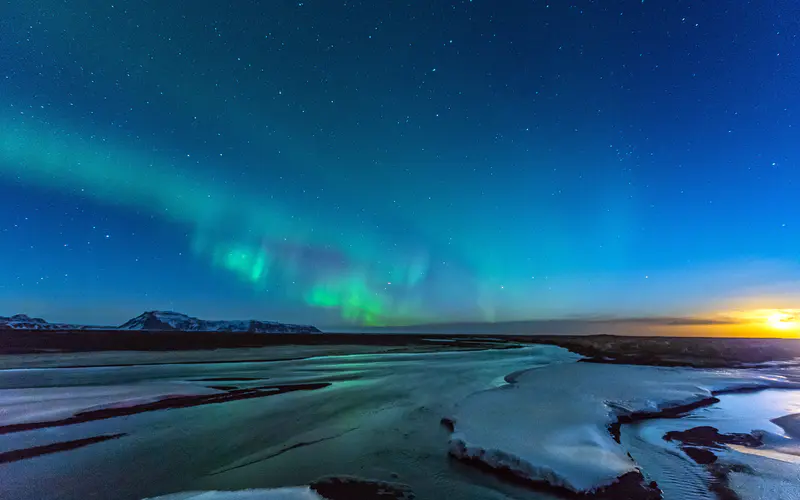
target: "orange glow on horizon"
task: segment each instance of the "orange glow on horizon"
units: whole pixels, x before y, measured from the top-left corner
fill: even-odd
[[[798,329],[799,326],[796,315],[781,311],[780,312],[776,312],[768,317],[767,324],[771,327],[780,330],[793,330]]]
[[[735,310],[715,313],[704,316],[697,316],[698,324],[669,325],[659,324],[637,325],[626,330],[624,334],[637,335],[712,337],[784,338],[800,339],[800,309],[763,309]],[[708,324],[702,323],[703,319],[709,320]]]
[[[730,336],[779,337],[795,338],[800,337],[800,309],[768,309],[764,308],[745,311],[735,311],[718,315],[718,317],[730,320],[730,324],[715,325],[715,330],[730,332]]]

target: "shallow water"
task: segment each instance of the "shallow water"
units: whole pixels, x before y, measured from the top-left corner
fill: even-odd
[[[800,412],[800,391],[794,390],[771,389],[753,393],[719,395],[720,402],[709,407],[699,409],[680,419],[655,419],[622,426],[621,441],[642,468],[646,477],[657,482],[664,493],[664,499],[714,499],[707,486],[710,478],[704,467],[695,463],[679,449],[677,445],[663,440],[663,435],[670,431],[684,430],[700,426],[713,426],[723,433],[749,433],[755,430],[764,430],[780,436],[784,435],[783,429],[769,421],[784,415]],[[781,480],[781,470],[791,471],[767,458],[754,458],[731,450],[723,455],[726,460],[755,464],[758,475],[738,475],[735,484],[739,484],[751,491],[765,491],[764,482],[766,477]],[[797,481],[794,477],[783,477],[787,481]],[[768,496],[757,496],[751,498],[781,498]]]
[[[769,420],[789,414],[800,413],[800,391],[774,389],[753,393],[723,395],[719,397],[720,402],[712,406],[694,412],[693,417],[715,422],[715,426],[722,432],[733,433],[731,432],[747,433],[757,429],[784,436],[784,430]]]

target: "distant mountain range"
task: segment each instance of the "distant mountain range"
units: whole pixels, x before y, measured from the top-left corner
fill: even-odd
[[[40,318],[32,318],[24,314],[20,314],[9,317],[0,316],[0,329],[39,330],[85,330],[89,329],[106,330],[174,331],[207,332],[273,333],[322,333],[316,327],[309,325],[300,325],[252,320],[226,321],[198,319],[187,315],[170,311],[148,311],[126,322],[118,327],[101,327],[55,323],[50,323]]]
[[[122,330],[153,330],[162,331],[166,330],[212,332],[238,332],[261,333],[322,333],[316,327],[309,325],[300,325],[252,320],[223,321],[217,320],[205,320],[192,317],[184,314],[168,311],[148,311],[130,320],[118,328]]]
[[[50,323],[41,318],[33,318],[23,314],[19,314],[9,317],[0,316],[0,329],[13,329],[36,330],[64,330],[87,329],[87,326],[74,325],[58,323]]]

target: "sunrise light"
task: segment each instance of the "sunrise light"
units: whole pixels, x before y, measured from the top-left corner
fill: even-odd
[[[772,328],[785,331],[790,330],[800,329],[800,324],[796,315],[781,311],[777,311],[767,317],[767,324]]]

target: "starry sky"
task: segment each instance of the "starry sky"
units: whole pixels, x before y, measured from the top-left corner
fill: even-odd
[[[116,325],[146,309],[171,309],[206,318],[258,318],[348,328],[440,323],[499,322],[590,317],[709,317],[731,311],[800,308],[800,4],[791,0],[731,1],[489,1],[144,1],[33,0],[3,3],[0,12],[0,314],[29,313],[53,320]]]

